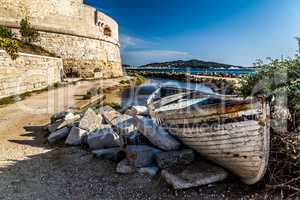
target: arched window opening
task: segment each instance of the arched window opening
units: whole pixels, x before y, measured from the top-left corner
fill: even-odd
[[[110,28],[111,27],[106,26],[104,29],[104,35],[111,37],[112,36],[112,32]]]

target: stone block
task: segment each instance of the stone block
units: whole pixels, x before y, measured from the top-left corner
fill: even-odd
[[[60,129],[52,133],[48,136],[48,142],[50,143],[54,143],[64,139],[68,136],[69,132],[69,128],[65,127],[65,128]]]
[[[152,120],[152,119],[141,116],[137,116],[136,119],[137,129],[147,138],[148,138],[151,143],[155,146],[163,150],[170,151],[174,150],[178,150],[181,146],[181,143],[178,141],[173,137],[166,131],[161,127],[156,125]]]
[[[163,169],[168,168],[175,166],[182,165],[187,165],[191,163],[195,160],[195,154],[193,150],[187,149],[186,150],[176,151],[162,152],[158,154],[157,155],[155,161],[156,159],[156,164],[161,168]]]
[[[159,168],[155,166],[153,166],[149,167],[139,168],[138,171],[140,174],[145,174],[149,176],[154,176],[158,173],[159,169]]]
[[[143,116],[147,116],[149,115],[149,111],[147,107],[145,106],[134,106],[130,107],[130,108],[126,110],[125,114],[127,114],[131,116],[141,115]]]
[[[75,145],[73,146],[80,145],[83,143],[83,140],[85,136],[88,132],[87,131],[80,128],[73,126],[68,136],[66,141],[64,142],[69,145]]]
[[[161,152],[161,151],[157,149],[150,146],[144,145],[128,145],[126,149],[126,157],[130,162],[132,165],[138,168],[145,167],[147,167],[153,164],[154,160],[156,155]]]
[[[127,136],[134,134],[137,129],[136,126],[136,121],[132,116],[126,115],[121,115],[121,116],[116,118],[111,121],[111,125],[117,129],[120,135],[121,134]]]
[[[217,182],[222,181],[227,178],[228,174],[225,170],[217,166],[211,164],[204,161],[199,161],[193,164],[182,168],[166,169],[162,170],[161,175],[165,181],[169,184],[176,190],[186,189],[210,184]]]
[[[114,132],[110,125],[102,125],[99,129],[94,132],[89,134],[87,138],[87,142],[90,148],[91,149],[95,150],[96,149],[101,149],[105,148],[118,147],[121,145],[121,141],[119,135]]]
[[[118,164],[116,168],[116,172],[122,174],[131,174],[135,173],[136,169],[127,159],[125,159],[120,162]]]
[[[85,112],[85,113],[83,117],[80,121],[79,123],[79,127],[90,132],[94,131],[99,128],[100,128],[102,120],[102,119],[98,117],[98,116],[95,112],[95,111],[90,108]]]

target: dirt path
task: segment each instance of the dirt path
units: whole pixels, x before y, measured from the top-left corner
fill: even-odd
[[[47,124],[51,115],[56,112],[63,111],[74,104],[79,95],[82,95],[87,89],[100,85],[105,87],[117,85],[120,80],[103,80],[105,81],[86,82],[34,95],[21,102],[0,108],[0,199],[53,199],[57,200],[74,199],[225,199],[229,197],[232,199],[240,199],[247,192],[237,183],[223,183],[203,188],[199,188],[186,191],[182,191],[177,194],[173,192],[164,184],[157,177],[153,179],[138,175],[134,175],[122,176],[115,173],[115,163],[97,160],[91,157],[90,153],[80,148],[55,147],[47,145],[43,125]],[[237,191],[233,195],[231,191]]]

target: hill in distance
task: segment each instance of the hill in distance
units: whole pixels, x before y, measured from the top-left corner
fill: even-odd
[[[173,61],[158,63],[152,63],[140,66],[141,67],[151,67],[164,68],[169,67],[186,68],[232,68],[230,67],[243,68],[240,66],[238,66],[220,63],[212,62],[210,62],[199,60],[194,59],[192,60],[185,61],[181,60]]]

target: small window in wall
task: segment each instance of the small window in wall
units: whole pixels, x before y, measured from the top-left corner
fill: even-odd
[[[111,37],[112,36],[112,32],[110,28],[111,27],[105,26],[104,31],[104,35]]]

